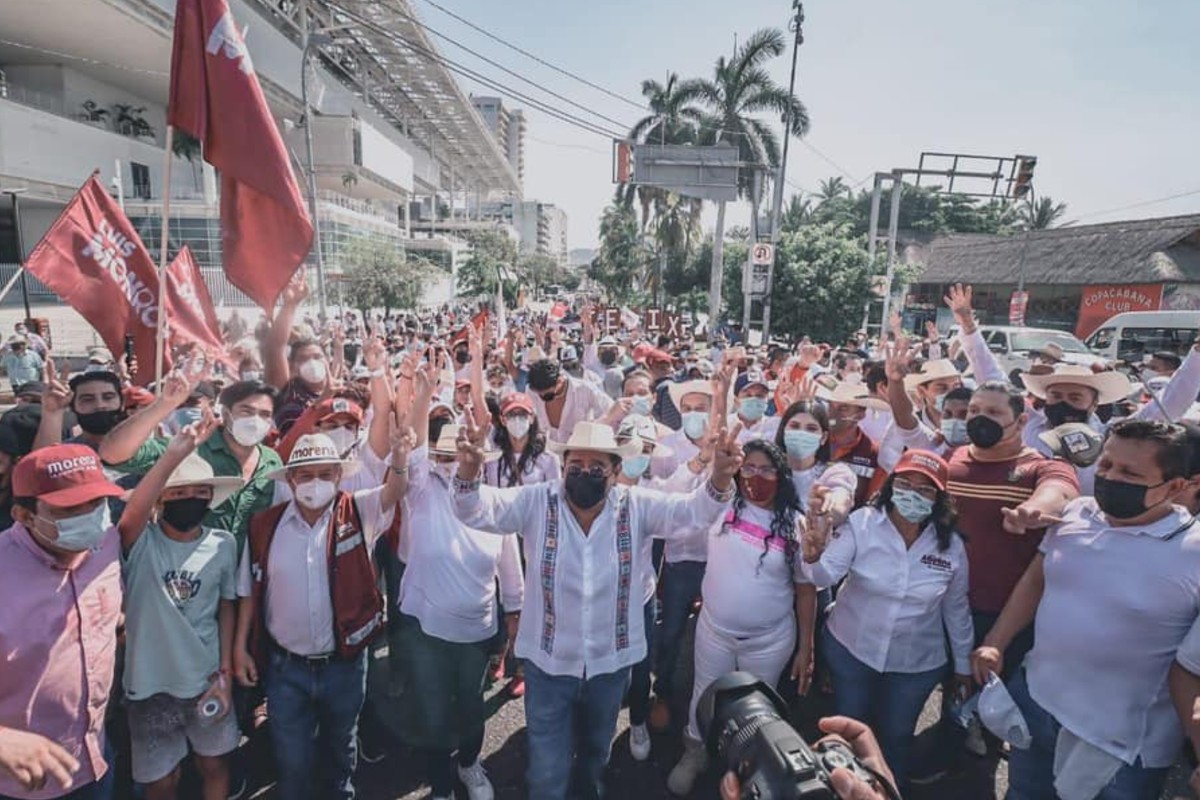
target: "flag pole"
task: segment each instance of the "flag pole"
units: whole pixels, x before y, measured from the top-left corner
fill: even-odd
[[[167,255],[169,239],[169,220],[174,127],[168,124],[165,135],[162,206],[162,218],[158,275],[159,280],[156,322],[156,346],[155,385],[156,393],[161,397],[163,390],[162,377],[167,326],[165,303],[167,277],[165,272],[167,265]]]

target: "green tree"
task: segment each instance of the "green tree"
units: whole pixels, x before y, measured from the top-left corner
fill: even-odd
[[[519,278],[516,270],[518,259],[516,243],[507,235],[497,230],[476,231],[468,236],[472,251],[459,268],[457,278],[458,293],[467,297],[479,297],[494,298],[502,273],[505,277],[503,284],[505,302],[511,304],[516,302]]]
[[[542,286],[561,283],[560,277],[565,271],[560,267],[555,259],[546,254],[523,254],[518,261],[517,274],[522,286],[530,287],[536,297]]]
[[[791,197],[781,214],[780,227],[782,231],[794,231],[811,221],[813,210],[811,200],[798,193]]]
[[[344,294],[348,303],[365,315],[372,309],[383,308],[387,314],[393,309],[414,309],[418,304],[423,294],[426,276],[437,267],[424,259],[406,256],[397,243],[388,239],[365,237],[352,240],[342,254],[341,263],[344,274]]]
[[[1061,221],[1067,211],[1067,203],[1060,202],[1056,203],[1050,196],[1040,196],[1035,203],[1031,200],[1020,207],[1019,218],[1023,228],[1035,230],[1043,230],[1073,223]]]
[[[738,146],[740,161],[776,167],[779,162],[779,141],[771,127],[755,115],[768,114],[773,120],[783,117],[789,120],[789,134],[802,137],[809,128],[808,112],[800,101],[772,79],[764,64],[783,53],[788,43],[784,33],[777,29],[761,29],[750,36],[735,52],[729,61],[723,56],[716,61],[713,78],[688,81],[680,91],[684,103],[697,103],[707,110],[699,139],[704,144],[729,143]],[[726,202],[720,201],[718,207],[710,285],[709,316],[714,323],[720,319]],[[750,196],[752,170],[743,169],[740,178],[742,196]],[[753,196],[755,209],[759,198]]]
[[[816,196],[819,205],[844,197],[848,197],[852,194],[850,188],[840,176],[834,176],[820,182],[818,191]]]
[[[645,245],[636,214],[631,208],[619,205],[610,205],[603,213],[600,224],[600,249],[589,270],[589,276],[603,287],[611,300],[619,303],[630,302],[639,296],[646,268],[651,263],[651,255]]]
[[[866,250],[848,228],[827,223],[814,223],[783,234],[776,251],[775,279],[772,300],[772,332],[776,336],[793,340],[808,335],[819,341],[841,342],[860,326],[863,308],[872,292],[872,270]],[[725,280],[731,314],[739,318],[742,312],[741,275],[743,260],[728,271]]]

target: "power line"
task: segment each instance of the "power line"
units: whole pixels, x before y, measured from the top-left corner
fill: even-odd
[[[542,65],[607,95],[642,110],[648,110],[648,106],[643,102],[632,100],[547,61],[532,53],[497,36],[444,7],[433,0],[425,0],[429,5],[492,40],[497,42]]]
[[[839,172],[844,177],[853,182],[855,187],[865,182],[867,178],[859,180],[854,178],[848,171],[804,138],[799,138],[801,144]]]
[[[1180,193],[1144,201],[1100,211],[1094,212],[1081,216],[1076,221],[1100,216],[1104,216],[1123,211],[1130,210],[1195,195],[1200,195],[1200,189]]]
[[[611,152],[609,151],[583,145],[557,142],[541,139],[532,135],[527,133],[525,138],[537,143],[549,146],[567,149],[581,150],[606,156],[611,156]]]

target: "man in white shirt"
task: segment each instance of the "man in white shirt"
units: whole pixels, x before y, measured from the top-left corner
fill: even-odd
[[[1021,628],[1035,621],[1035,644],[1009,688],[1033,735],[1032,747],[1011,752],[1009,800],[1062,796],[1117,800],[1159,797],[1169,768],[1178,756],[1183,735],[1172,704],[1167,677],[1174,662],[1200,665],[1200,530],[1187,510],[1174,502],[1188,491],[1188,449],[1182,427],[1148,420],[1122,420],[1111,425],[1095,476],[1095,497],[1074,499],[1064,510],[1062,523],[1048,531],[1033,562],[1011,595],[998,621],[972,656],[977,681],[1002,670],[1004,649]]]
[[[522,532],[526,561],[536,579],[527,582],[515,652],[525,660],[526,691],[525,702],[530,754],[527,778],[529,796],[543,800],[601,796],[603,773],[632,666],[645,658],[646,644],[639,590],[650,549],[642,546],[647,537],[668,538],[684,527],[718,522],[733,496],[733,477],[742,460],[735,432],[722,431],[714,455],[712,477],[692,493],[668,495],[636,487],[615,486],[622,459],[642,453],[642,442],[637,438],[618,446],[610,426],[580,421],[566,443],[550,442],[550,449],[563,455],[565,478],[559,481],[502,490],[480,485],[484,434],[472,426],[460,437],[458,478],[455,482],[456,513],[465,525],[492,533]]]
[[[613,400],[599,387],[589,382],[571,377],[563,372],[558,362],[550,359],[541,359],[530,365],[528,381],[529,391],[541,429],[546,432],[549,442],[566,442],[577,422],[605,417],[613,406]]]
[[[349,800],[354,797],[353,776],[357,754],[357,720],[365,697],[366,647],[383,626],[383,605],[370,559],[375,541],[391,525],[394,508],[406,491],[407,468],[391,468],[383,486],[353,493],[338,490],[343,477],[357,462],[344,462],[335,443],[325,434],[302,435],[293,449],[286,466],[268,477],[288,481],[292,499],[253,516],[238,578],[239,609],[233,659],[235,676],[241,685],[257,685],[261,671],[271,715],[270,731],[277,763],[280,797],[303,799],[314,796],[314,769],[318,752],[328,755],[323,765],[324,786],[319,796]],[[410,443],[398,437],[392,453],[393,463],[406,464]],[[320,750],[312,732],[319,728]]]

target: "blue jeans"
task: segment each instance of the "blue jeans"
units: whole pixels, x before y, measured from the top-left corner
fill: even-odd
[[[665,563],[662,570],[661,585],[662,625],[656,636],[657,651],[654,671],[655,675],[654,694],[664,701],[669,701],[674,690],[674,680],[686,625],[694,601],[699,597],[706,566],[705,562],[683,561]]]
[[[1009,692],[1023,715],[1032,738],[1031,748],[1023,750],[1012,747],[1009,758],[1009,786],[1005,800],[1057,800],[1054,784],[1053,764],[1058,733],[1061,727],[1054,717],[1034,701],[1029,693],[1024,670],[1020,670],[1013,680],[1008,683]],[[1142,766],[1140,760],[1133,765],[1123,764],[1112,780],[1094,800],[1141,800],[1157,798],[1162,794],[1169,768],[1149,768]]]
[[[909,770],[909,761],[916,724],[926,701],[943,676],[945,667],[914,673],[878,672],[859,660],[826,629],[823,634],[823,652],[833,682],[835,711],[839,715],[852,717],[871,725],[902,794],[906,792]]]
[[[528,796],[532,800],[564,800],[568,797],[595,800],[603,795],[603,775],[609,756],[622,700],[629,684],[630,668],[586,678],[552,675],[543,672],[531,661],[525,660],[526,693],[524,698],[529,752],[527,772]]]
[[[657,605],[656,598],[652,596],[644,605],[644,621],[647,652],[645,658],[632,668],[627,700],[631,725],[644,725],[647,720],[650,702],[652,656],[655,640],[655,626],[657,614]]]
[[[324,663],[305,663],[273,649],[270,656],[266,682],[270,734],[278,773],[278,797],[300,800],[314,796],[350,800],[356,796],[352,781],[357,759],[356,737],[358,718],[364,702],[366,682],[366,653],[351,661],[335,660]],[[314,790],[314,770],[319,758],[326,784],[319,792]]]

